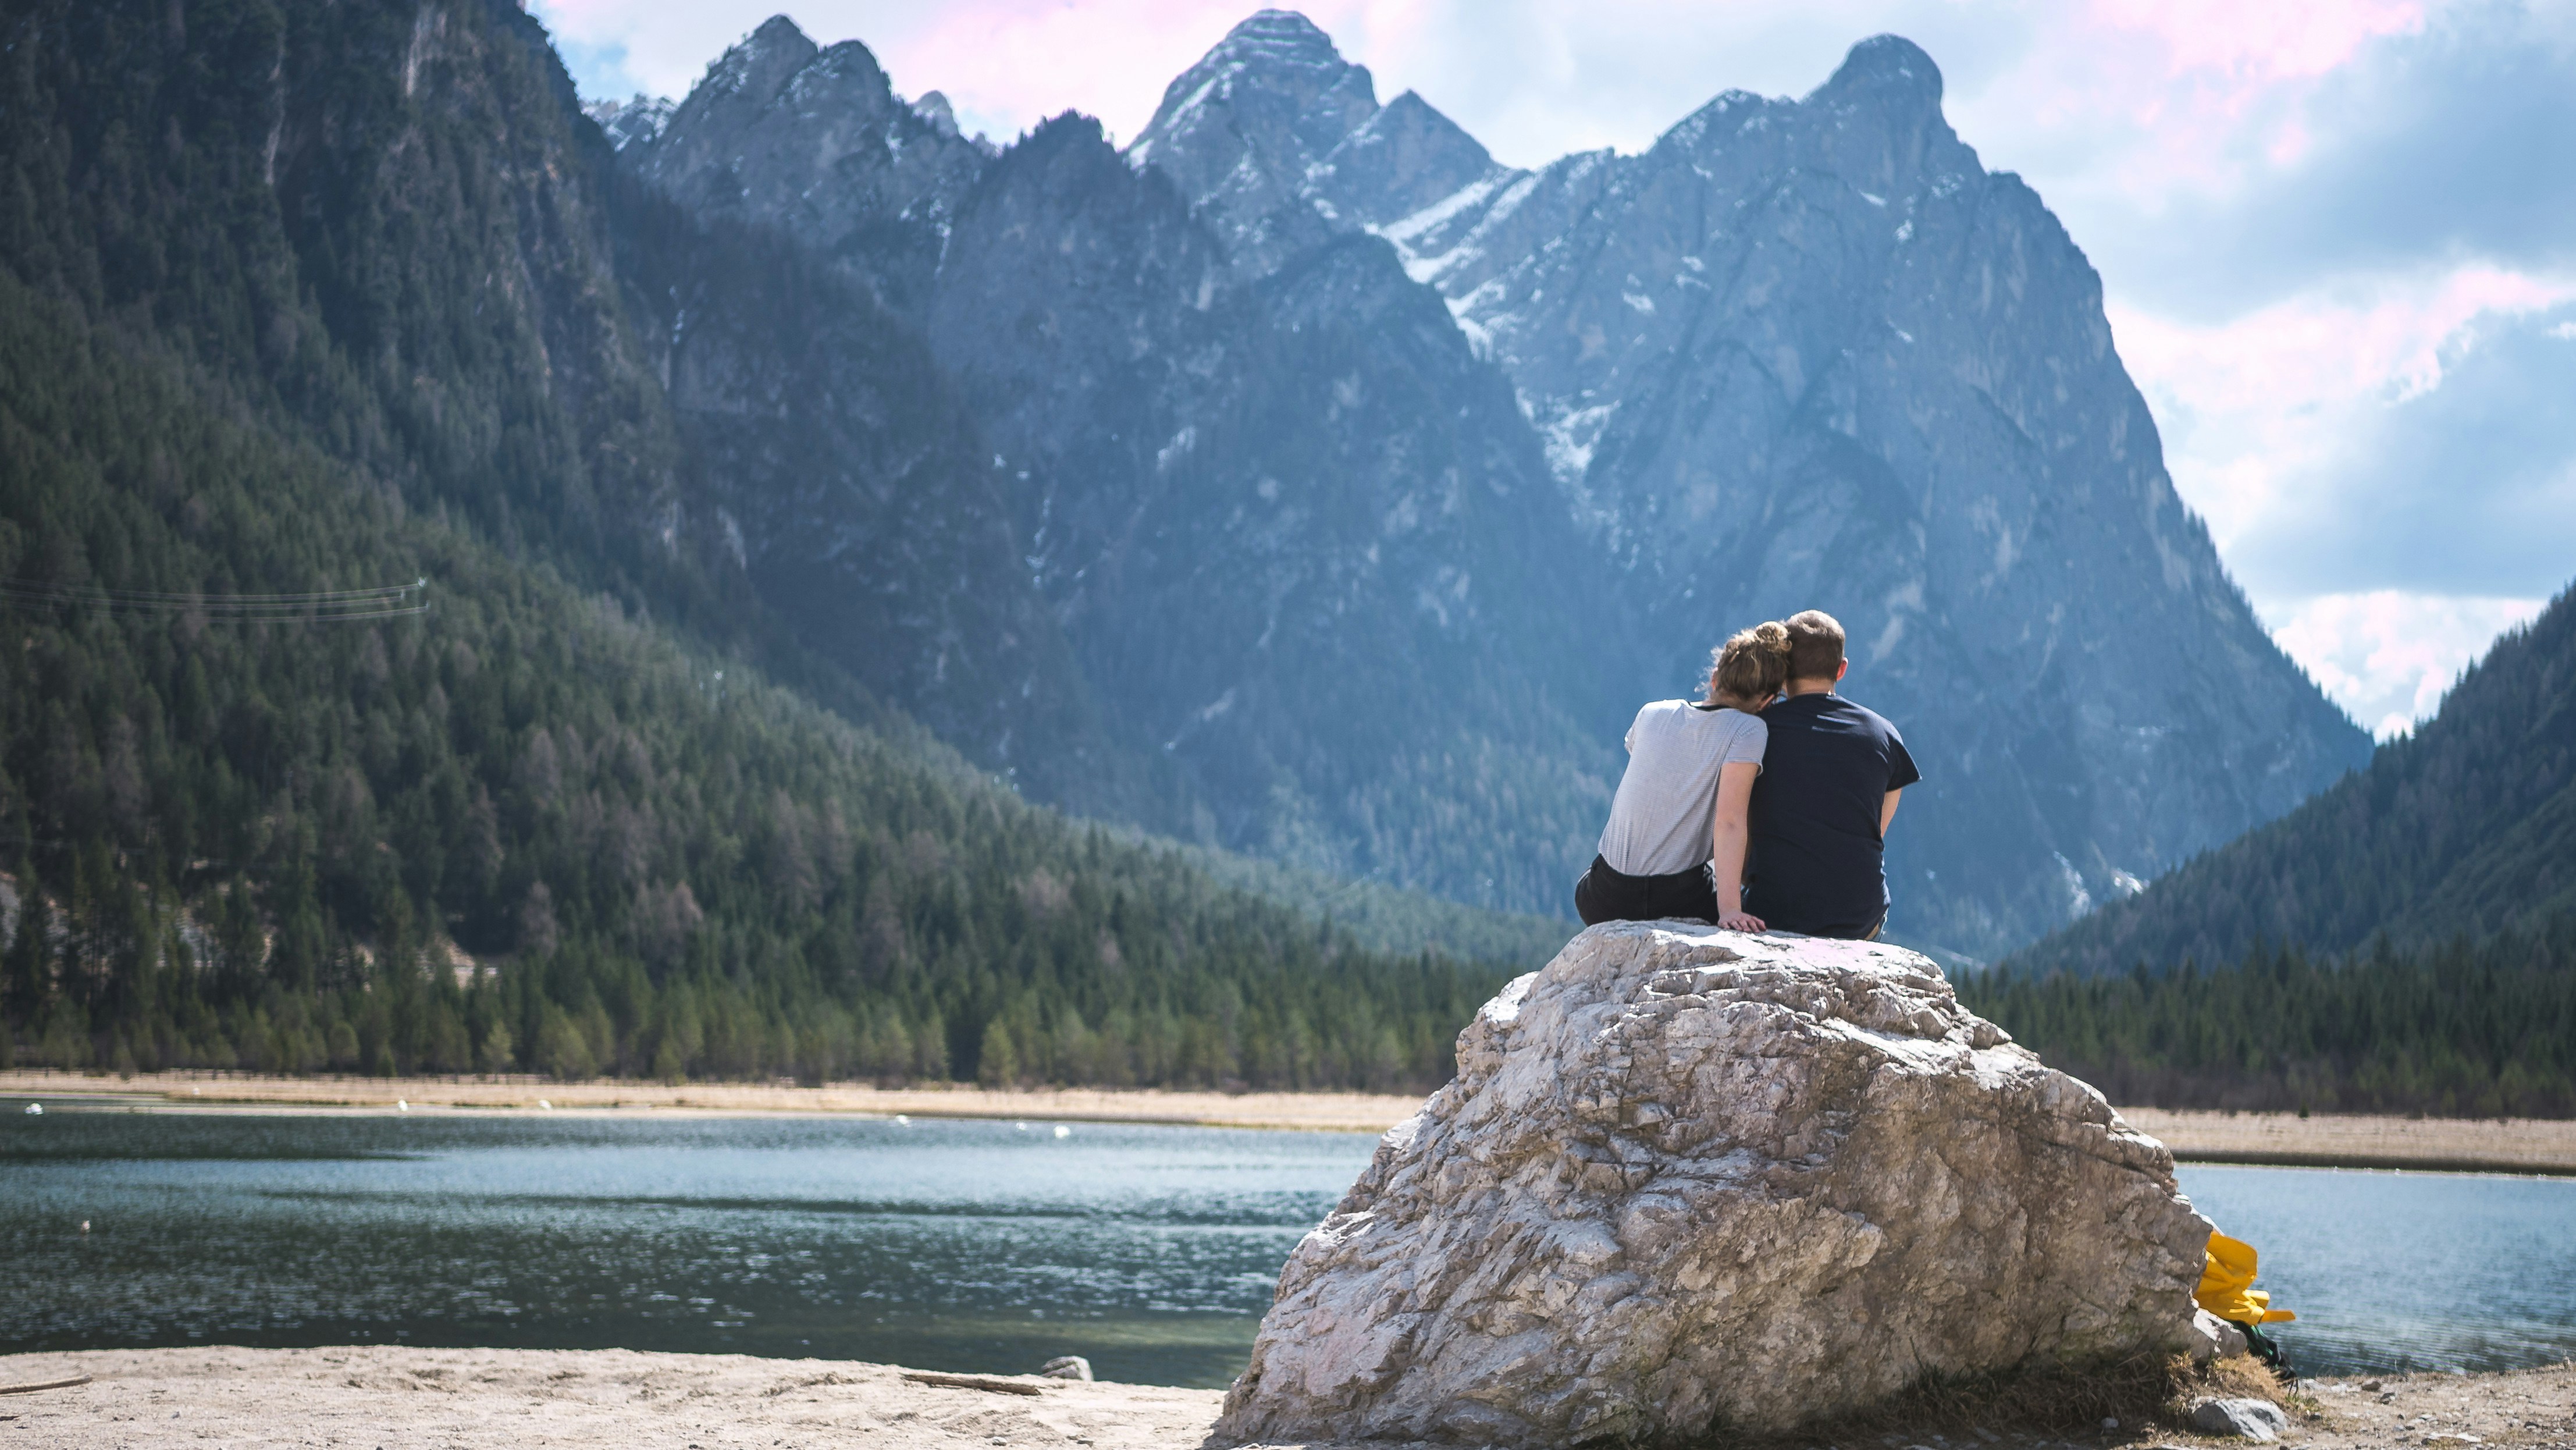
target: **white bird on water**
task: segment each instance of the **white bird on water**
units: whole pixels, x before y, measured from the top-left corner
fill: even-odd
[[[25,1109],[25,1115],[40,1115],[44,1112],[40,1103],[30,1102]]]

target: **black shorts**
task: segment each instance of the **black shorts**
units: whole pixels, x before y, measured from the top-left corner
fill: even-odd
[[[1764,921],[1770,930],[1831,939],[1874,941],[1879,939],[1887,920],[1888,910],[1883,907],[1873,919],[1861,924],[1807,922],[1766,914],[1756,892],[1749,887],[1745,894],[1745,910]]]
[[[1574,898],[1577,912],[1586,925],[1626,920],[1692,919],[1714,924],[1719,916],[1710,866],[1659,876],[1633,876],[1611,869],[1599,856],[1575,885]]]

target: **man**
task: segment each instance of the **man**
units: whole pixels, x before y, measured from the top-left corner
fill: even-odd
[[[1884,926],[1890,902],[1883,865],[1883,842],[1904,788],[1921,779],[1897,731],[1884,718],[1834,693],[1847,670],[1844,629],[1831,616],[1811,609],[1784,621],[1790,637],[1786,697],[1762,713],[1769,740],[1749,806],[1750,858],[1743,909],[1773,929],[1844,939],[1875,940]]]

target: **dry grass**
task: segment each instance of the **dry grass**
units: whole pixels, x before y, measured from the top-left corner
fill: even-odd
[[[2006,1437],[2022,1441],[2033,1435],[2099,1434],[2105,1420],[2118,1420],[2125,1433],[2156,1424],[2183,1429],[2190,1405],[2209,1396],[2260,1398],[2282,1403],[2285,1391],[2271,1370],[2249,1355],[2233,1356],[2196,1369],[2184,1355],[2141,1354],[2108,1362],[2039,1365],[1984,1374],[1932,1376],[1860,1413],[1811,1423],[1782,1435],[1748,1435],[1717,1428],[1690,1444],[1690,1450],[1813,1450],[1896,1434],[1915,1441],[1935,1432],[1955,1434],[1971,1446]]]

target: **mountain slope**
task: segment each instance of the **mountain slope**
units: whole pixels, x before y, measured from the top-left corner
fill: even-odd
[[[954,193],[916,198],[903,215],[936,217],[943,242],[926,326],[931,347],[978,417],[1014,501],[1021,552],[1126,750],[1156,760],[1177,804],[1170,824],[1203,840],[1337,873],[1436,888],[1462,901],[1554,908],[1587,856],[1615,764],[1598,743],[1618,722],[1574,718],[1566,702],[1601,700],[1606,656],[1582,634],[1596,573],[1560,549],[1570,523],[1508,393],[1382,241],[1329,235],[1287,267],[1247,278],[1159,174],[1127,166],[1090,121],[1050,121]],[[728,51],[661,133],[620,153],[628,168],[713,216],[752,216],[858,277],[900,261],[875,249],[882,212],[802,200],[843,193],[840,149],[853,137],[881,136],[890,155],[912,116],[853,43],[821,49],[779,20]]]
[[[1208,812],[1214,840],[1337,872],[1424,885],[1477,904],[1554,903],[1587,854],[1609,764],[1562,702],[1582,698],[1584,571],[1557,553],[1565,518],[1507,395],[1381,241],[1345,238],[1249,285],[1211,286],[1221,255],[1156,175],[1132,173],[1087,122],[1055,121],[1005,156],[960,207],[931,332],[936,349],[984,412],[989,437],[1014,462],[1037,580],[1124,729],[1182,769]],[[1032,257],[1024,236],[1058,239]]]
[[[2382,936],[2405,948],[2531,930],[2576,913],[2576,596],[2564,592],[2531,625],[2508,633],[2458,681],[2435,716],[2412,734],[2379,746],[2370,765],[2279,820],[2194,859],[2131,899],[2106,908],[2011,957],[2015,971],[2088,973],[2234,961],[2264,942],[2320,953],[2351,952]]]
[[[0,851],[8,919],[0,1052],[65,1065],[927,1076],[1113,1081],[1431,1083],[1494,970],[1360,952],[1328,925],[1219,885],[1181,859],[1033,808],[880,703],[858,678],[936,710],[943,677],[989,705],[1063,641],[1042,609],[1012,656],[1010,601],[1035,599],[1012,556],[990,559],[1006,505],[919,338],[841,276],[733,223],[697,221],[622,177],[533,23],[512,4],[20,5],[2,19],[0,175],[0,626],[14,642],[0,689]],[[953,593],[814,601],[928,569],[955,572]],[[841,636],[801,649],[771,600],[822,613]],[[1010,723],[983,709],[941,729],[1005,754]],[[804,529],[784,530],[759,508],[803,484]],[[397,604],[310,596],[376,588]]]

